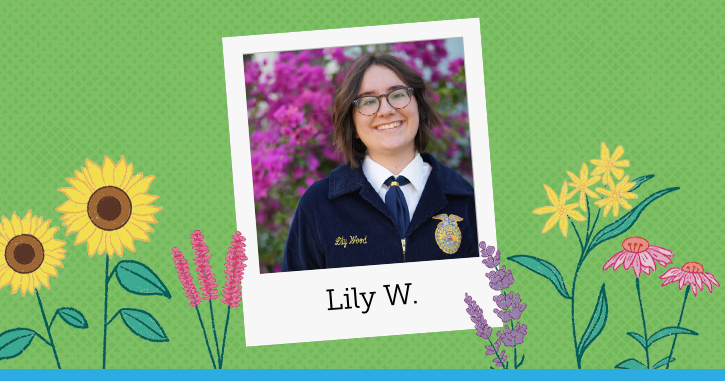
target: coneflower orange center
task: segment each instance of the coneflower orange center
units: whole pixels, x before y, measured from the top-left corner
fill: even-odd
[[[38,269],[42,265],[44,258],[44,251],[43,246],[37,238],[31,235],[23,234],[13,238],[9,241],[5,251],[5,258],[9,267],[18,273],[24,274],[31,273]]]
[[[704,273],[704,268],[700,263],[696,262],[687,262],[682,266],[682,270],[692,273]]]
[[[119,188],[112,186],[107,186],[98,189],[91,196],[88,203],[88,214],[89,218],[94,225],[100,229],[109,231],[116,230],[124,226],[128,221],[132,214],[132,204],[130,199],[126,193]]]
[[[624,249],[630,252],[638,253],[643,252],[648,249],[649,245],[648,241],[646,239],[639,237],[630,237],[625,239],[622,245]]]

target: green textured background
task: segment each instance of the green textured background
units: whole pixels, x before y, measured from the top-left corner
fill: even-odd
[[[593,2],[569,1],[460,1],[454,4],[400,0],[393,6],[367,2],[363,11],[337,1],[315,1],[294,4],[246,2],[115,1],[83,5],[69,1],[40,2],[1,1],[0,9],[0,215],[32,211],[61,225],[55,208],[67,199],[58,190],[88,158],[100,164],[106,154],[116,161],[123,155],[139,171],[157,176],[148,193],[161,196],[155,204],[163,207],[149,243],[136,242],[137,252],[123,257],[142,261],[158,272],[174,296],[171,300],[130,295],[111,282],[109,310],[133,306],[154,313],[172,341],[152,344],[135,337],[118,321],[109,328],[108,368],[207,368],[210,364],[193,309],[188,306],[171,260],[171,247],[178,246],[191,258],[189,234],[199,228],[216,254],[226,251],[235,222],[221,37],[480,17],[498,237],[504,255],[525,254],[539,255],[557,265],[570,285],[579,249],[573,234],[564,239],[557,230],[541,235],[546,217],[532,215],[531,210],[548,204],[542,184],[558,189],[568,169],[577,173],[581,163],[599,157],[599,142],[624,146],[632,177],[652,173],[658,175],[637,191],[643,196],[672,185],[683,188],[651,205],[628,235],[640,235],[675,252],[674,265],[696,260],[722,281],[725,277],[723,221],[724,76],[725,6],[721,1]],[[464,331],[245,348],[241,308],[232,317],[225,366],[261,368],[285,367],[306,368],[374,367],[389,368],[488,368],[491,361],[473,330]],[[88,258],[85,246],[72,247],[72,234],[63,268],[42,293],[46,311],[70,305],[86,314],[92,328],[81,332],[59,322],[53,331],[62,365],[67,368],[97,368],[101,366],[103,287],[103,257]],[[642,330],[632,272],[602,272],[601,265],[620,248],[620,238],[596,248],[584,265],[578,281],[577,318],[582,333],[601,284],[606,281],[611,313],[605,330],[584,355],[583,367],[610,368],[628,356],[644,360],[644,352],[625,332]],[[528,306],[522,319],[530,331],[519,351],[526,354],[525,368],[567,368],[575,366],[568,305],[546,280],[513,265],[516,288]],[[724,367],[723,291],[718,288],[689,299],[682,325],[701,333],[679,338],[674,368]],[[642,289],[649,331],[676,324],[683,293],[673,285],[661,288],[657,273],[642,278]],[[0,290],[0,331],[21,326],[44,331],[35,298],[10,295],[9,287]],[[38,339],[20,357],[0,362],[0,368],[54,368],[52,351]],[[651,348],[654,362],[667,354],[670,340],[663,340]],[[219,274],[224,256],[216,255],[212,264]],[[450,295],[461,300],[460,313],[465,314],[463,295]]]

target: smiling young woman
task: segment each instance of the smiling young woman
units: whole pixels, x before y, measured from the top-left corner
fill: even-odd
[[[404,62],[388,54],[376,53],[365,55],[357,60],[336,92],[333,107],[335,146],[345,156],[345,163],[332,171],[329,176],[313,184],[301,198],[292,223],[285,250],[282,271],[292,271],[469,257],[478,256],[474,192],[471,185],[455,171],[443,165],[425,151],[434,126],[441,126],[440,116],[431,106],[424,80]]]

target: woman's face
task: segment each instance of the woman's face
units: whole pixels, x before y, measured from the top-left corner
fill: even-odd
[[[367,147],[369,155],[375,160],[375,156],[413,156],[415,152],[414,140],[419,126],[419,118],[418,107],[415,97],[412,93],[409,105],[399,109],[390,106],[385,97],[380,97],[380,107],[377,113],[367,116],[361,114],[354,105],[353,119],[357,135]],[[374,65],[367,69],[364,75],[357,98],[364,95],[371,95],[376,96],[389,93],[399,87],[409,87],[393,71],[384,66]]]

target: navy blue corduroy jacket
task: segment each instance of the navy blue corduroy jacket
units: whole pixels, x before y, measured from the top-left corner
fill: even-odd
[[[282,266],[282,271],[292,271],[446,259],[478,256],[478,247],[474,193],[472,186],[459,174],[439,162],[429,153],[421,153],[423,160],[431,165],[432,169],[406,234],[405,247],[391,214],[382,199],[371,186],[360,167],[353,169],[344,164],[331,171],[329,176],[313,184],[302,196],[293,219],[287,241]],[[436,242],[435,233],[441,220],[431,218],[440,214],[453,214],[464,219],[458,223],[461,233],[461,245],[454,254],[445,254]]]

